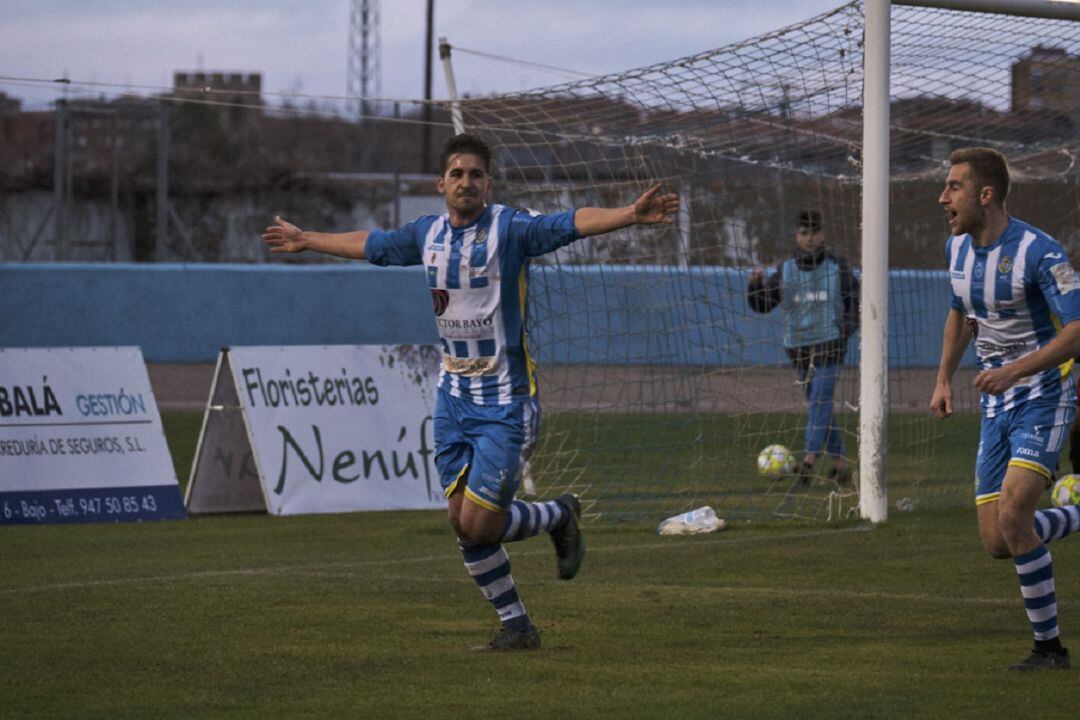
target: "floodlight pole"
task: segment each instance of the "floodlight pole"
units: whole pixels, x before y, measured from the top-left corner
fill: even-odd
[[[862,165],[862,257],[860,387],[860,438],[859,442],[860,516],[876,524],[887,520],[887,493],[885,467],[889,397],[888,364],[889,151],[890,93],[890,0],[865,0]]]
[[[54,235],[55,241],[54,258],[60,261],[71,260],[68,256],[68,212],[71,202],[72,173],[71,158],[71,142],[72,138],[70,108],[66,99],[60,99],[56,101],[55,121],[54,186]]]
[[[422,113],[423,120],[422,139],[422,165],[419,172],[426,173],[431,172],[430,161],[431,129],[432,115],[431,110],[432,88],[432,59],[434,4],[434,0],[427,0],[426,23],[425,65],[424,86],[424,103]]]
[[[451,60],[451,47],[445,37],[439,37],[439,53],[443,66],[448,95],[450,102],[452,122],[455,134],[465,133],[465,128],[460,104],[457,93],[456,83]]]
[[[148,259],[157,260],[164,258],[168,246],[169,182],[170,127],[169,129],[170,109],[167,100],[161,99],[159,107],[157,173],[155,213],[155,233],[153,253]]]

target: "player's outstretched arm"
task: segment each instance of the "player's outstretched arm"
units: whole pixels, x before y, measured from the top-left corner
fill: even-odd
[[[1053,340],[1038,350],[1023,357],[1013,363],[997,368],[982,371],[975,377],[974,384],[980,391],[990,394],[999,394],[1004,392],[1022,378],[1059,366],[1080,354],[1080,320],[1074,320],[1066,325]]]
[[[939,418],[945,419],[953,413],[951,382],[971,338],[971,333],[963,314],[955,309],[950,309],[945,324],[940,364],[929,409]]]
[[[365,259],[365,247],[369,232],[364,230],[342,233],[325,233],[305,231],[278,216],[274,216],[274,224],[267,227],[261,237],[272,253],[294,253],[308,250],[348,258]]]
[[[603,208],[587,207],[578,209],[574,216],[575,227],[580,235],[584,237],[602,234],[625,227],[637,224],[674,223],[674,216],[678,209],[678,196],[674,193],[659,194],[660,184],[655,184],[643,193],[633,204],[620,208]]]

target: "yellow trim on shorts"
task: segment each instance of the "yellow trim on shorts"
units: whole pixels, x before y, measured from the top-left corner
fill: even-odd
[[[520,272],[518,281],[519,289],[519,303],[522,328],[522,348],[526,361],[526,366],[529,379],[530,389],[530,397],[534,397],[537,395],[536,374],[536,364],[528,350],[525,330],[526,308],[528,282],[525,267],[523,267]]]
[[[470,468],[470,464],[467,463],[458,474],[454,481],[444,490],[445,497],[449,498],[457,489],[459,485],[467,474]]]
[[[1013,458],[1008,462],[1008,467],[1019,467],[1025,469],[1031,470],[1049,479],[1052,475],[1051,471],[1042,465],[1040,464],[1024,460]]]
[[[496,512],[502,512],[503,510],[496,505],[478,496],[467,487],[465,489],[465,495],[467,499],[480,506]]]
[[[979,506],[993,502],[997,502],[1001,494],[1000,492],[990,493],[991,494],[981,495],[976,497],[976,505]]]

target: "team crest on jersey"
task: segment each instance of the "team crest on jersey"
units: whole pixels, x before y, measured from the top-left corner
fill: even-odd
[[[474,245],[481,245],[485,244],[488,238],[488,234],[487,230],[482,229],[477,232],[474,242]]]
[[[980,264],[975,265],[973,274],[975,279],[981,279],[984,274],[984,266]]]
[[[1008,274],[1011,270],[1013,266],[1013,259],[1009,256],[1002,256],[997,267],[999,273],[1003,275]]]

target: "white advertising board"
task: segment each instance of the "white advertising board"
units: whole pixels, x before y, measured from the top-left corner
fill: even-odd
[[[184,516],[183,503],[141,351],[136,347],[104,347],[100,348],[0,348],[0,524],[107,522],[180,518]]]
[[[442,508],[446,503],[435,470],[432,420],[439,355],[435,346],[338,346],[257,346],[228,348],[220,355],[188,488],[187,507],[191,513],[264,510],[275,515],[381,510]]]

